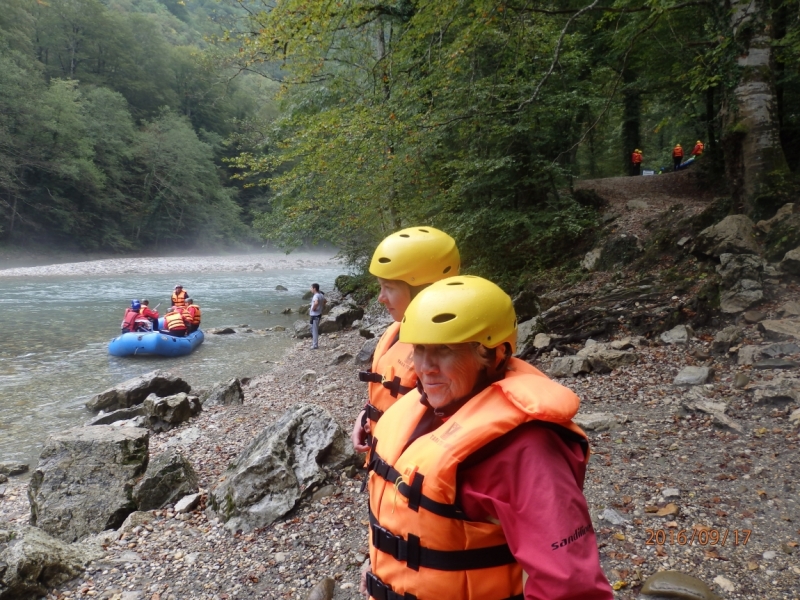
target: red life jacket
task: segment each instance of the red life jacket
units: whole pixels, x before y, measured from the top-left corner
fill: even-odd
[[[643,154],[637,152],[633,152],[632,155],[632,160],[633,164],[640,164],[642,161]]]
[[[140,314],[144,316],[149,318],[150,317],[157,319],[159,318],[159,312],[151,309],[147,306],[142,306],[140,310]]]
[[[681,158],[685,155],[684,154],[682,147],[678,146],[676,146],[673,150],[672,154],[673,158]]]
[[[134,326],[135,320],[139,313],[131,308],[127,308],[121,325],[121,329],[126,329],[130,331],[134,331]]]

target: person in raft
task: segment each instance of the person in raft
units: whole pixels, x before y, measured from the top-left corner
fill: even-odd
[[[139,315],[139,311],[141,307],[140,301],[134,298],[131,302],[130,307],[126,308],[121,325],[121,333],[131,333],[137,331],[136,319]]]
[[[438,280],[458,274],[460,267],[460,255],[453,238],[440,230],[430,227],[411,227],[391,234],[380,243],[374,252],[369,269],[370,273],[377,277],[380,287],[379,302],[385,305],[394,321],[383,334],[376,347],[370,371],[359,372],[359,379],[368,383],[368,401],[356,420],[351,435],[351,440],[357,452],[366,452],[369,447],[368,443],[369,433],[384,412],[400,397],[416,387],[417,379],[413,369],[412,346],[398,342],[400,323],[410,302],[424,287]]]
[[[186,300],[188,296],[188,292],[184,290],[181,284],[177,284],[174,289],[171,299],[172,306],[178,308],[184,308],[186,305]]]
[[[175,337],[185,337],[188,330],[187,317],[183,308],[173,306],[168,309],[164,319],[164,326],[166,329],[161,331],[163,332]]]
[[[586,435],[572,420],[581,402],[574,392],[549,379],[530,364],[512,357],[516,346],[517,325],[512,301],[497,285],[476,276],[457,276],[434,283],[417,295],[407,308],[400,329],[400,342],[413,345],[413,361],[420,385],[389,408],[375,427],[369,462],[370,564],[362,571],[361,592],[373,599],[546,600],[612,600],[614,596],[600,565],[596,539],[582,487],[589,453]]]
[[[196,304],[192,298],[186,298],[186,307],[184,310],[184,316],[188,329],[188,333],[193,333],[199,329],[201,322],[201,308]]]
[[[145,317],[151,321],[152,325],[151,329],[158,329],[158,324],[159,314],[156,310],[149,307],[149,299],[142,299],[141,302],[140,315]]]

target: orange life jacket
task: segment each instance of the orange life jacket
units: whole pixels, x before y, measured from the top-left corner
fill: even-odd
[[[188,292],[185,290],[181,290],[180,293],[173,293],[171,298],[172,302],[172,305],[178,308],[182,308],[185,307],[185,301],[188,296]]]
[[[201,310],[199,306],[195,304],[192,304],[186,307],[187,314],[192,325],[195,325],[199,326],[201,322]]]
[[[684,154],[682,147],[678,146],[676,146],[673,150],[672,154],[673,158],[681,158],[685,155]]]
[[[640,164],[642,161],[643,156],[642,153],[634,152],[632,154],[632,160],[633,164]]]
[[[704,150],[704,146],[702,142],[698,142],[694,147],[692,151],[692,155],[694,156],[698,156],[702,154]]]
[[[187,329],[184,319],[183,314],[180,310],[177,310],[172,312],[165,315],[165,327],[170,331],[183,330]]]
[[[398,398],[415,388],[417,379],[413,363],[413,345],[398,342],[400,323],[395,322],[387,328],[381,337],[374,353],[371,371],[359,373],[360,380],[369,382],[368,388],[369,402],[366,409],[368,418],[373,432],[376,423],[384,412],[396,402]]]
[[[570,420],[577,412],[580,400],[572,391],[549,379],[531,365],[512,358],[506,377],[488,387],[466,403],[436,430],[420,437],[404,448],[426,410],[417,391],[411,392],[396,402],[377,425],[370,465],[370,551],[372,574],[368,576],[368,589],[372,597],[408,598],[409,593],[419,600],[454,598],[462,600],[497,600],[523,596],[522,569],[510,552],[500,524],[471,521],[455,505],[457,494],[457,469],[464,460],[487,444],[527,422],[538,420],[557,424],[586,439],[585,433]],[[399,596],[387,595],[388,588]]]

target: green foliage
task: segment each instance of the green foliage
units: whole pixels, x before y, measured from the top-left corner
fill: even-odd
[[[366,272],[355,275],[341,275],[336,278],[334,287],[344,295],[352,294],[355,301],[361,304],[367,304],[369,300],[378,295],[380,291],[380,287],[375,278]]]

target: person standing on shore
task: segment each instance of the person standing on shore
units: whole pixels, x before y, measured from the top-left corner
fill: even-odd
[[[458,274],[460,269],[460,255],[454,239],[440,230],[430,227],[412,227],[391,234],[380,243],[374,252],[369,269],[370,273],[376,276],[380,285],[379,302],[385,305],[394,321],[384,333],[376,346],[370,371],[359,372],[359,379],[368,383],[368,402],[357,418],[351,434],[351,440],[356,452],[367,452],[369,433],[384,412],[403,395],[416,387],[417,379],[413,366],[412,346],[399,342],[400,323],[411,300],[423,289],[434,282]]]
[[[643,155],[641,149],[635,149],[631,156],[631,176],[637,176],[641,174],[641,164],[643,159]]]
[[[456,276],[435,283],[420,292],[407,309],[400,328],[400,342],[413,344],[413,363],[421,384],[388,409],[376,427],[369,465],[370,561],[363,571],[360,589],[367,598],[382,599],[537,600],[613,600],[613,592],[601,568],[591,517],[582,491],[590,449],[586,435],[573,421],[581,400],[569,389],[553,381],[525,361],[514,358],[517,332],[516,316],[510,296],[492,282],[475,276]]]
[[[318,283],[311,283],[311,290],[313,294],[311,305],[309,311],[310,321],[312,333],[312,349],[318,349],[319,327],[319,323],[327,301],[324,295],[321,291]]]
[[[680,144],[676,144],[672,152],[673,164],[673,171],[677,171],[679,168],[683,158],[684,154],[683,148]]]

